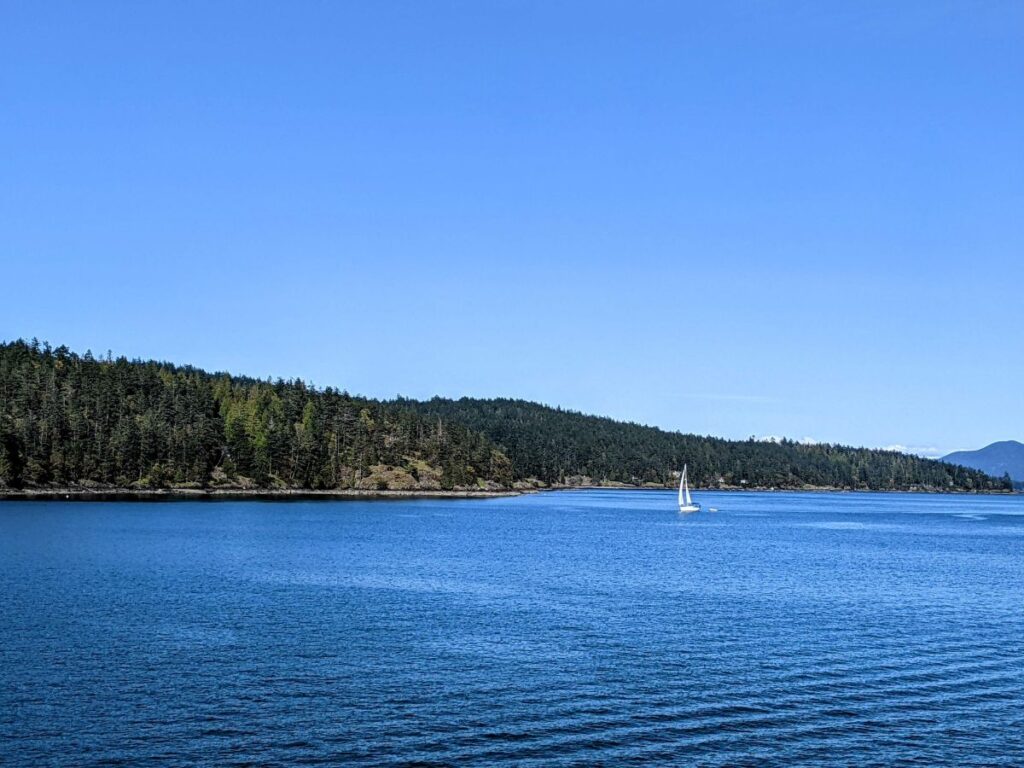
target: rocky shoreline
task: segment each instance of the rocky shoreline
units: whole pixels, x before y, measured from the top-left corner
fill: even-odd
[[[596,490],[627,490],[670,491],[675,489],[659,486],[632,486],[623,484],[530,486],[519,484],[515,489],[496,489],[357,489],[318,490],[302,489],[200,488],[138,489],[102,487],[34,488],[15,489],[0,487],[0,501],[172,501],[195,500],[354,500],[428,498],[502,498],[549,491]],[[1009,491],[957,491],[923,488],[882,491],[830,487],[766,488],[739,486],[731,487],[697,488],[695,492],[753,492],[892,493],[995,495],[1013,494]]]
[[[370,490],[356,489],[334,490],[272,489],[172,489],[60,488],[30,489],[0,489],[0,500],[23,501],[35,500],[44,501],[167,501],[194,500],[316,500],[430,498],[491,498],[516,496],[525,492],[520,490],[471,490],[467,489],[445,490]]]

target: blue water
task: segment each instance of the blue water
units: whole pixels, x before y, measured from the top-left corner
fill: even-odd
[[[1024,765],[1024,498],[866,494],[703,493],[700,500],[721,510],[680,518],[672,492],[587,491],[487,500],[415,500],[395,502],[0,503],[0,762],[4,765],[517,765]]]

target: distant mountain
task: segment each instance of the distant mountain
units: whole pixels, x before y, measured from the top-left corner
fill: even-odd
[[[993,477],[1001,477],[1007,473],[1017,483],[1024,482],[1024,444],[1018,441],[1008,440],[993,443],[981,449],[973,451],[960,451],[952,453],[942,458],[944,462],[980,470]]]

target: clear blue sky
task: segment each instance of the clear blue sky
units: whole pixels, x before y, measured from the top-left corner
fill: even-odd
[[[0,338],[35,337],[79,349],[166,359],[256,375],[296,376],[374,396],[511,395],[687,431],[737,437],[768,434],[940,452],[1024,435],[1024,5],[1019,2],[422,2],[1,2],[0,22]]]

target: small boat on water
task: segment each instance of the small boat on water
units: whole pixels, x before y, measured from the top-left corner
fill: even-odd
[[[678,495],[679,513],[687,513],[696,512],[701,509],[700,504],[692,501],[687,481],[687,467],[684,463],[684,466],[681,477]]]

